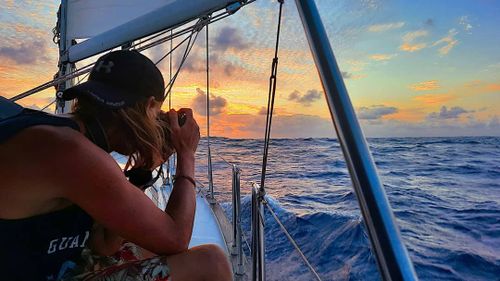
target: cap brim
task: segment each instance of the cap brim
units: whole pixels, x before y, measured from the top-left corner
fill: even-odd
[[[127,93],[123,89],[119,89],[108,84],[97,81],[87,81],[80,84],[67,89],[63,93],[63,99],[67,100],[71,100],[75,98],[86,97],[91,99],[102,105],[112,108],[121,108],[133,104],[134,101],[127,97]]]

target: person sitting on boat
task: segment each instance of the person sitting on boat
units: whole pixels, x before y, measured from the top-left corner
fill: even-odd
[[[221,249],[213,245],[205,245],[188,249],[193,227],[195,208],[194,156],[200,137],[199,128],[190,109],[170,110],[167,114],[160,111],[164,96],[164,82],[161,72],[146,56],[134,51],[114,51],[99,58],[91,71],[88,81],[66,90],[63,95],[65,99],[76,99],[73,113],[65,118],[23,108],[19,114],[6,118],[0,122],[0,206],[0,274],[2,280],[63,280],[76,265],[83,249],[88,246],[101,255],[112,255],[120,246],[124,238],[160,256],[148,260],[138,261],[86,275],[87,280],[114,280],[120,278],[126,280],[192,280],[232,280],[231,272],[227,258]],[[126,179],[123,172],[109,153],[114,151],[131,157],[136,168],[151,170],[160,165],[173,152],[168,147],[175,149],[177,156],[176,180],[165,211],[159,210],[144,193]],[[171,144],[165,144],[164,123],[168,123]],[[186,116],[182,126],[178,121],[181,114]]]

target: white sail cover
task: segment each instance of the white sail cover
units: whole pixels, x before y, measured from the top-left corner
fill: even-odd
[[[70,6],[72,2],[75,7],[68,7],[68,31],[72,39],[79,38],[90,38],[69,48],[66,61],[75,62],[99,53],[119,46],[127,42],[138,39],[207,14],[224,8],[238,1],[232,0],[149,0],[145,1],[133,0],[68,0]],[[95,4],[91,9],[89,2]],[[131,5],[132,1],[136,4]],[[85,27],[79,25],[87,25]]]
[[[161,7],[171,3],[176,2],[176,0],[87,0],[67,0],[67,28],[66,35],[68,39],[75,39],[90,38],[141,16]]]

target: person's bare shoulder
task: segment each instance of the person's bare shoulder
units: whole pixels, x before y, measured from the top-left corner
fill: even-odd
[[[74,149],[85,144],[84,136],[70,128],[42,125],[31,127],[23,130],[8,140],[0,145],[0,176],[2,180],[0,187],[0,192],[2,196],[0,200],[3,206],[1,213],[7,217],[20,217],[34,215],[52,210],[68,204],[64,202],[61,195],[63,186],[55,184],[71,167],[70,163],[74,154]]]

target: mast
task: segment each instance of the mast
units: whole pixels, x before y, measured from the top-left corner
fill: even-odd
[[[67,20],[68,0],[61,0],[60,13],[57,26],[60,28],[59,49],[59,69],[58,76],[62,76],[73,72],[75,68],[74,64],[67,62],[63,61],[63,57],[67,50],[71,44],[72,40],[67,37]],[[66,101],[62,99],[62,92],[73,85],[73,78],[61,83],[57,86],[56,101],[56,114],[60,114],[69,113],[71,110],[72,101]]]
[[[379,179],[374,162],[356,116],[343,80],[314,0],[295,0],[320,77],[331,115],[348,168],[369,235],[372,247],[375,254],[380,272],[384,280],[418,280],[407,251],[403,243],[391,208],[383,187]]]

